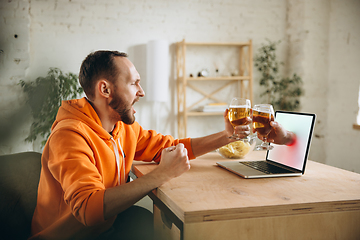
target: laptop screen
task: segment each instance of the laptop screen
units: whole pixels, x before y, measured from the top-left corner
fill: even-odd
[[[304,173],[306,161],[309,153],[312,135],[315,122],[315,114],[301,113],[280,111],[276,111],[275,116],[275,121],[279,122],[284,128],[296,134],[296,143],[291,146],[271,144],[275,148],[268,151],[266,159],[274,162],[279,163],[303,172]]]

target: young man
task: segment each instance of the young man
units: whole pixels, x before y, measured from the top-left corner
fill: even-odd
[[[115,51],[98,51],[88,55],[81,65],[79,80],[86,94],[86,98],[64,101],[58,113],[42,155],[42,168],[38,191],[38,197],[32,223],[32,239],[93,239],[97,238],[114,239],[134,237],[140,232],[140,239],[152,239],[152,225],[146,226],[142,219],[135,220],[136,231],[132,231],[128,223],[133,214],[128,213],[130,207],[149,192],[190,169],[189,160],[218,148],[232,141],[229,137],[235,131],[224,113],[225,130],[202,138],[184,139],[176,140],[170,136],[164,136],[153,131],[144,130],[135,120],[135,110],[133,106],[145,94],[140,85],[140,77],[134,66],[127,58],[126,54]],[[143,161],[152,161],[159,162],[158,168],[148,174],[131,182],[126,182],[133,159]],[[275,124],[277,129],[275,139],[278,144],[286,144],[292,141],[292,134]],[[235,128],[236,132],[244,136],[249,134],[249,126]]]

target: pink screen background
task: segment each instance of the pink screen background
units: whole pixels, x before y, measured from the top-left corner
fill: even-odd
[[[296,134],[297,140],[295,144],[291,146],[271,144],[275,147],[268,152],[268,159],[288,166],[299,170],[303,170],[303,165],[305,160],[306,150],[308,146],[308,142],[311,137],[310,135],[313,116],[288,113],[277,112],[276,116],[275,121],[279,122],[284,128]]]

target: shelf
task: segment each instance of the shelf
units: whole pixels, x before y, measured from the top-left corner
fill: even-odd
[[[245,42],[229,42],[225,43],[213,42],[187,42],[184,40],[176,43],[176,65],[177,87],[178,123],[178,138],[183,138],[187,137],[187,118],[195,116],[203,117],[210,116],[223,116],[224,112],[204,112],[196,111],[203,101],[210,100],[216,104],[225,101],[215,95],[227,88],[231,88],[238,96],[247,98],[253,101],[253,65],[252,40]],[[189,75],[186,70],[186,51],[189,50],[193,51],[196,47],[210,47],[233,47],[229,50],[236,49],[238,57],[236,56],[238,62],[237,71],[238,69],[237,76],[230,76],[188,77]],[[204,96],[190,105],[187,104],[187,90],[188,88]],[[209,81],[220,81],[219,84],[209,84]],[[202,88],[203,85],[210,85],[210,87],[205,89]],[[210,52],[213,48],[209,48]],[[193,46],[191,48],[187,46]]]
[[[189,77],[185,79],[188,81],[225,81],[223,80],[230,81],[228,80],[233,81],[245,80],[249,80],[252,78],[249,76],[222,76],[220,77]]]

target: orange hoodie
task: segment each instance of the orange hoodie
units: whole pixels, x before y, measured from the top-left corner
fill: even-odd
[[[117,122],[111,136],[102,126],[101,122],[95,111],[85,98],[73,100],[64,101],[59,109],[56,119],[52,127],[52,132],[45,146],[42,156],[42,167],[38,191],[37,203],[32,222],[32,239],[91,239],[109,228],[116,218],[105,221],[103,214],[103,200],[105,189],[124,183],[130,171],[133,160],[150,161],[160,161],[162,149],[182,142],[188,150],[189,159],[195,158],[191,148],[190,139],[175,140],[170,136],[164,136],[153,131],[144,130],[137,122],[131,125],[127,125],[122,122]]]

